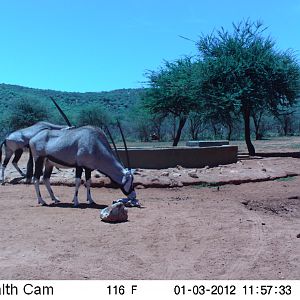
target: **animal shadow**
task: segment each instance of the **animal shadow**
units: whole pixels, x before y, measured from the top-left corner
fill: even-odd
[[[17,184],[25,178],[26,177],[17,177],[15,178],[8,182],[11,184]]]
[[[51,207],[66,208],[83,209],[103,209],[107,207],[107,205],[99,204],[95,203],[91,204],[85,203],[81,203],[76,207],[74,207],[73,203],[63,203],[59,202],[61,203],[52,203],[46,206]]]

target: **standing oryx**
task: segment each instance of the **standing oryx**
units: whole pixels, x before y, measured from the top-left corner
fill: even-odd
[[[106,175],[120,187],[123,192],[130,199],[135,199],[136,195],[133,185],[133,176],[130,170],[125,169],[121,162],[117,160],[105,135],[101,129],[90,126],[85,126],[68,130],[45,130],[39,133],[30,140],[30,146],[35,163],[34,181],[38,202],[44,205],[45,203],[41,196],[39,185],[39,181],[43,171],[44,164],[45,168],[43,179],[47,189],[53,201],[58,202],[58,199],[55,197],[50,185],[50,178],[53,166],[57,166],[71,168],[76,168],[75,191],[73,200],[74,206],[78,206],[78,192],[81,182],[81,176],[84,168],[86,177],[87,199],[89,203],[93,203],[90,191],[91,173],[94,169]]]
[[[27,165],[27,171],[26,175],[21,171],[17,164],[23,152],[24,148],[29,147],[29,143],[30,139],[40,132],[46,129],[54,129],[59,130],[69,128],[68,126],[57,125],[47,122],[39,122],[26,128],[15,131],[8,135],[5,139],[0,145],[0,164],[2,160],[2,147],[4,144],[5,150],[5,158],[1,167],[0,182],[4,183],[5,177],[5,169],[9,161],[13,154],[16,154],[12,162],[12,163],[21,176],[24,177],[26,176],[26,181],[30,183],[33,172],[33,164],[31,152],[29,151],[30,156]]]

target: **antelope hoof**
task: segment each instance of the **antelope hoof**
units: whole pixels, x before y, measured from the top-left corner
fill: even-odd
[[[48,204],[42,199],[38,199],[38,204],[42,204],[40,205],[45,206]]]
[[[26,184],[31,184],[32,182],[31,178],[26,178],[25,183]]]

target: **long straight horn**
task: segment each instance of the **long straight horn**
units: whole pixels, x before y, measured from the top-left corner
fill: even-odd
[[[127,165],[129,170],[131,170],[131,166],[130,163],[128,150],[124,135],[121,127],[119,121],[117,121],[117,124],[119,128],[121,134],[125,149],[126,155]]]
[[[121,164],[122,162],[119,155],[116,145],[110,132],[107,126],[105,124],[105,129],[107,132],[113,145],[115,151],[116,157],[119,161]]]
[[[56,107],[57,108],[64,119],[68,126],[72,127],[71,123],[65,114],[57,103],[51,95],[50,98],[53,102]]]

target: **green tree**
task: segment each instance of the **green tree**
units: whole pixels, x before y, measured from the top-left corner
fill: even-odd
[[[271,38],[263,35],[266,28],[263,27],[261,22],[252,22],[248,20],[233,25],[232,34],[223,28],[215,33],[201,37],[197,45],[201,55],[203,76],[202,79],[202,92],[205,96],[209,110],[215,111],[221,110],[232,114],[241,114],[244,122],[244,131],[246,144],[250,155],[255,155],[255,149],[251,141],[250,117],[258,110],[265,109],[276,115],[282,110],[295,104],[297,95],[299,92],[299,83],[300,73],[299,66],[292,51],[279,51],[275,49],[275,44]]]
[[[138,105],[131,110],[131,126],[133,125],[135,131],[138,137],[141,142],[147,142],[151,141],[151,136],[153,133],[157,135],[159,141],[162,137],[162,126],[164,119],[165,118],[159,115],[154,115],[147,111],[144,106],[140,105]]]
[[[280,124],[282,129],[284,137],[292,134],[293,114],[296,112],[292,111],[287,111],[281,114],[277,114],[276,117]]]
[[[199,138],[199,134],[204,131],[207,127],[207,120],[205,115],[197,112],[191,112],[189,118],[189,133],[192,140],[198,140]]]
[[[194,80],[198,79],[195,76],[195,67],[196,65],[190,57],[185,57],[185,58],[177,60],[173,62],[165,62],[164,66],[157,71],[150,71],[147,75],[150,87],[146,93],[144,100],[144,105],[152,114],[166,117],[166,116],[171,115],[178,119],[178,125],[173,142],[173,146],[177,146],[181,136],[182,130],[185,125],[190,112],[197,109],[199,104],[196,97]]]
[[[76,124],[79,126],[89,125],[98,127],[103,129],[110,124],[113,120],[113,118],[106,109],[103,109],[98,106],[100,105],[94,104],[90,104],[85,107],[79,111],[79,112],[76,119]]]
[[[264,125],[264,116],[268,113],[266,109],[264,108],[259,108],[256,110],[252,110],[252,118],[254,126],[255,132],[255,139],[257,140],[261,140],[263,137],[265,132],[263,131],[265,130]]]
[[[34,124],[39,121],[47,120],[49,115],[48,110],[39,101],[32,99],[18,99],[13,102],[11,106],[12,108],[8,110],[7,121],[8,126],[10,130],[15,130],[33,125]]]
[[[128,117],[130,120],[131,126],[134,126],[133,127],[138,139],[142,142],[148,142],[150,138],[152,124],[151,123],[152,115],[141,105],[138,104],[131,108]]]

